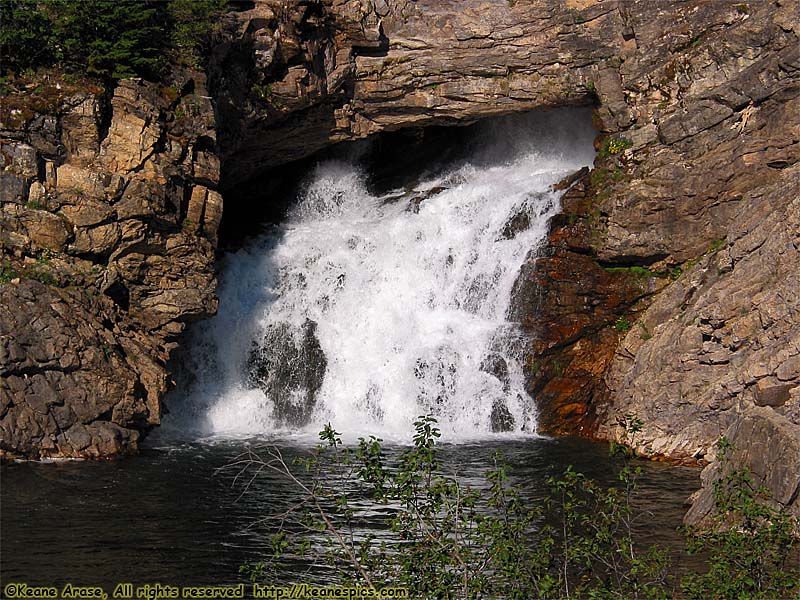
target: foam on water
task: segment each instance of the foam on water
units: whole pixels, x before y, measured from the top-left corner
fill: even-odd
[[[238,252],[223,259],[218,316],[193,328],[190,352],[194,382],[167,399],[175,411],[171,421],[204,434],[238,435],[269,434],[282,430],[317,432],[328,420],[347,435],[379,434],[388,439],[407,440],[414,418],[421,414],[435,414],[448,440],[466,440],[492,435],[492,421],[503,415],[510,434],[533,434],[536,423],[535,403],[524,390],[519,328],[508,320],[513,287],[524,261],[545,239],[548,221],[559,209],[559,193],[551,191],[552,184],[593,160],[592,131],[587,110],[571,110],[507,119],[483,127],[470,158],[411,188],[376,197],[367,190],[367,177],[356,164],[334,160],[321,163],[309,175],[286,221]],[[274,401],[247,374],[253,348],[263,344],[266,332],[280,324],[299,344],[309,321],[316,323],[314,334],[325,357],[324,374],[309,421],[297,428],[282,419]],[[293,402],[303,403],[302,389],[289,391]]]

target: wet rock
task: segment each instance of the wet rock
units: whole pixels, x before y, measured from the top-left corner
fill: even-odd
[[[432,351],[428,356],[418,358],[415,363],[414,374],[418,384],[417,399],[424,411],[434,414],[438,414],[442,406],[447,404],[454,394],[456,389],[458,367],[460,360],[457,350],[443,346]]]
[[[584,167],[569,175],[552,186],[553,191],[563,191],[568,189],[577,182],[589,174],[590,169],[588,167]]]
[[[505,403],[501,400],[496,400],[493,402],[490,420],[492,432],[496,433],[512,431],[515,425],[515,420]]]
[[[510,218],[503,228],[500,235],[501,239],[511,240],[512,239],[521,232],[526,230],[530,227],[531,221],[529,213],[525,210],[522,210]]]
[[[442,186],[436,186],[419,193],[415,193],[408,201],[408,206],[406,210],[415,214],[418,214],[421,206],[424,201],[443,192],[447,189]]]
[[[510,389],[510,381],[507,361],[501,356],[497,354],[491,354],[484,359],[480,365],[480,369],[485,372],[492,375],[500,381],[503,387],[504,392],[508,392]]]
[[[247,367],[250,383],[261,388],[274,405],[274,413],[276,420],[280,423],[292,426],[302,426],[308,423],[316,403],[316,398],[323,381],[327,364],[327,360],[316,336],[316,323],[309,319],[297,330],[287,323],[273,324],[269,326],[261,343],[250,354]]]

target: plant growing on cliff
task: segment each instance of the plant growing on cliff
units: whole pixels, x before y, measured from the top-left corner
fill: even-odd
[[[599,158],[603,158],[619,154],[632,146],[632,142],[626,138],[607,137],[604,140],[598,153]]]
[[[8,283],[15,279],[19,277],[19,275],[10,263],[2,262],[4,263],[0,263],[0,283]]]
[[[624,317],[619,317],[615,323],[614,328],[617,332],[624,333],[628,332],[631,328],[631,323]]]
[[[713,495],[716,509],[710,527],[687,529],[687,550],[693,554],[704,553],[709,555],[708,572],[687,576],[681,584],[689,599],[727,598],[770,599],[800,597],[800,543],[793,535],[800,525],[795,518],[772,505],[768,490],[755,485],[752,473],[746,469],[734,469],[714,482]],[[722,438],[717,447],[722,471],[727,468],[727,457],[732,447],[726,438]]]
[[[200,68],[200,58],[205,54],[212,33],[224,11],[227,0],[171,0],[168,6],[171,22],[171,42],[181,60],[195,68]]]

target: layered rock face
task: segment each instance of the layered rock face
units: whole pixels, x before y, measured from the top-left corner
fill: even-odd
[[[610,15],[620,16],[615,3],[598,4],[583,11],[555,0],[533,3],[477,0],[366,2],[358,0],[327,0],[309,3],[287,3],[274,0],[261,0],[252,11],[242,12],[229,19],[211,62],[208,82],[217,101],[225,182],[231,186],[272,166],[307,156],[332,143],[361,138],[384,131],[432,125],[465,124],[484,117],[539,108],[588,103],[598,64],[615,56],[617,33],[604,30]]]
[[[136,450],[139,434],[160,421],[161,398],[167,387],[166,358],[187,321],[212,315],[216,307],[213,253],[222,206],[220,194],[215,189],[219,178],[214,115],[201,79],[187,81],[182,91],[136,80],[122,81],[107,104],[99,91],[61,81],[42,80],[28,97],[9,97],[1,116],[0,242],[3,251],[0,314],[0,455],[7,457],[105,457]]]
[[[729,430],[745,449],[757,429],[780,439],[800,423],[798,182],[800,145],[800,30],[797,0],[735,2],[599,0],[326,0],[299,2],[260,0],[225,19],[209,61],[208,86],[215,105],[218,143],[211,129],[180,128],[177,109],[194,97],[211,124],[205,93],[183,94],[171,104],[150,97],[135,106],[127,97],[146,84],[126,81],[116,93],[110,132],[85,135],[76,146],[65,111],[59,125],[31,124],[7,136],[20,151],[4,152],[3,210],[16,238],[4,233],[6,247],[33,260],[47,247],[101,268],[94,331],[85,344],[94,346],[106,331],[137,342],[154,367],[144,369],[129,350],[96,360],[128,365],[132,387],[142,399],[134,418],[119,424],[108,410],[129,392],[117,391],[113,403],[80,423],[116,423],[124,428],[157,421],[157,399],[163,389],[163,359],[185,321],[213,311],[212,245],[220,208],[216,170],[221,163],[221,190],[236,203],[238,185],[270,168],[309,155],[333,143],[404,128],[469,123],[483,117],[556,106],[594,103],[599,153],[594,170],[569,183],[562,214],[552,224],[547,250],[522,269],[512,315],[529,332],[528,388],[540,403],[543,430],[621,439],[631,414],[645,423],[635,442],[640,450],[680,460],[710,460],[715,439]],[[94,362],[34,372],[64,352],[35,350],[48,335],[34,333],[20,351],[6,344],[4,390],[38,376],[55,391],[50,406],[70,406],[69,389],[51,378],[74,376]],[[1,410],[5,441],[24,429],[16,414],[40,415],[14,387]],[[38,130],[59,130],[64,148],[92,147],[53,159]],[[75,202],[60,182],[76,169],[92,193]],[[47,296],[28,283],[2,289],[15,302]],[[58,200],[49,211],[24,207],[42,188]],[[44,436],[21,449],[20,442],[4,442],[6,450],[36,456]],[[94,304],[66,296],[84,291],[46,288],[67,306]],[[83,313],[49,324],[53,331],[73,331]],[[746,418],[771,421],[769,426],[744,427]],[[3,343],[15,326],[6,312]],[[106,328],[100,307],[115,317]],[[119,115],[139,114],[134,125]],[[797,492],[784,495],[796,507]]]

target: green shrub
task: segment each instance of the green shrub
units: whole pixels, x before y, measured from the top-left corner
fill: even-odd
[[[617,331],[623,333],[629,331],[631,327],[631,323],[624,317],[619,317],[617,321],[615,322],[614,327]]]
[[[660,273],[656,273],[645,267],[639,266],[631,266],[627,267],[603,267],[605,271],[612,273],[626,273],[644,278],[658,277],[662,276]]]
[[[255,580],[279,574],[290,561],[310,559],[337,571],[343,584],[406,587],[411,597],[448,599],[461,598],[665,598],[666,553],[654,548],[640,553],[632,537],[633,512],[631,503],[641,471],[630,466],[631,452],[618,453],[625,461],[618,488],[603,488],[569,467],[560,477],[549,477],[550,496],[540,505],[530,507],[508,481],[508,467],[498,452],[494,454],[495,468],[486,473],[487,490],[483,493],[441,473],[435,447],[439,433],[434,418],[422,417],[416,422],[412,448],[404,452],[395,464],[387,464],[380,438],[361,439],[357,448],[345,448],[330,424],[319,434],[323,442],[310,457],[296,462],[296,473],[274,448],[264,461],[251,453],[235,464],[260,471],[267,468],[287,478],[304,491],[304,499],[277,517],[282,527],[272,540],[271,556],[263,562],[241,568]],[[354,526],[360,511],[385,513],[392,540],[379,541]],[[363,497],[371,497],[370,508],[364,503]]]
[[[291,563],[310,560],[336,572],[343,585],[406,587],[410,597],[436,599],[475,598],[544,599],[665,599],[673,597],[666,550],[653,547],[643,550],[633,536],[633,503],[642,469],[633,465],[638,456],[632,446],[644,423],[632,414],[618,420],[625,430],[624,443],[611,444],[611,455],[622,461],[618,486],[606,489],[569,467],[558,477],[548,478],[549,494],[541,503],[531,506],[508,481],[509,468],[498,452],[493,455],[495,467],[486,474],[487,487],[483,493],[441,473],[436,448],[439,435],[435,419],[421,416],[416,423],[412,446],[393,464],[388,464],[379,438],[360,439],[357,449],[343,446],[338,433],[328,424],[320,434],[322,444],[307,457],[288,465],[276,447],[264,459],[249,451],[232,465],[255,476],[265,470],[278,474],[302,490],[303,498],[275,518],[281,527],[271,542],[270,555],[264,561],[240,568],[254,580],[274,579]],[[741,470],[731,472],[714,487],[718,513],[711,531],[688,530],[688,551],[709,555],[709,571],[684,577],[681,586],[690,599],[759,599],[796,598],[800,588],[798,574],[787,565],[799,546],[791,531],[798,521],[770,507],[764,490],[754,490],[749,472]],[[385,515],[386,527],[380,541],[357,527],[358,517]]]
[[[0,283],[7,283],[19,277],[19,274],[14,270],[12,266],[8,263],[2,262],[4,263],[0,263]]]
[[[256,84],[251,88],[254,93],[262,100],[269,100],[272,96],[271,86],[268,84],[264,85]]]
[[[58,253],[54,251],[49,248],[44,248],[39,254],[37,258],[37,263],[41,265],[48,265],[52,259],[58,257]]]

